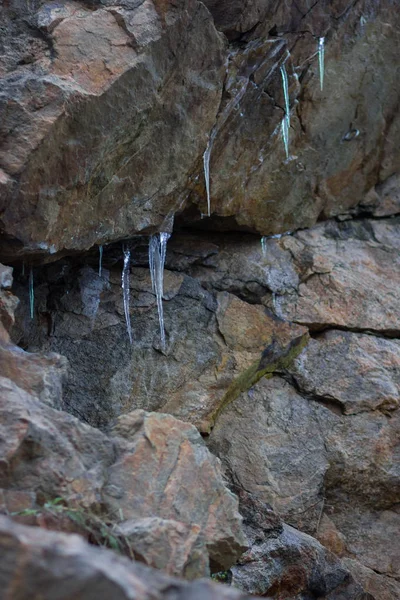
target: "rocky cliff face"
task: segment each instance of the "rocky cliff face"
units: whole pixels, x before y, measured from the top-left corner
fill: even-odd
[[[202,161],[208,142],[209,150],[212,226],[244,228],[267,234],[313,225],[318,218],[344,213],[362,202],[368,190],[397,172],[400,158],[396,141],[400,128],[398,79],[396,74],[398,14],[396,2],[389,0],[353,2],[287,2],[276,7],[274,2],[209,2],[185,1],[175,3],[114,1],[56,3],[39,1],[25,5],[2,3],[1,109],[1,213],[3,258],[26,254],[53,255],[129,237],[141,231],[170,230],[173,214],[182,212],[185,220],[193,221],[208,211]],[[289,144],[287,160],[281,134],[287,111]],[[323,38],[324,56],[317,52]]]
[[[280,600],[397,600],[400,596],[399,531],[400,263],[400,184],[398,51],[399,12],[394,0],[291,2],[112,0],[51,2],[36,0],[28,4],[5,2],[0,9],[0,257],[5,264],[0,270],[0,512],[1,582],[6,598],[43,596],[52,600],[61,588],[65,598],[184,598],[250,598],[247,593]],[[165,346],[161,341],[156,289],[149,270],[149,235],[169,231],[163,283]],[[232,585],[182,582],[211,575]],[[122,292],[123,248],[130,253]],[[124,558],[89,546],[87,542],[117,550]],[[131,320],[132,344],[126,326],[127,314]]]

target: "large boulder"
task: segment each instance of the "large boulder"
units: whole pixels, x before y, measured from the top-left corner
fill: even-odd
[[[88,545],[79,536],[45,531],[41,529],[19,525],[0,515],[0,550],[2,558],[0,566],[0,583],[3,597],[30,600],[40,597],[44,600],[90,600],[94,598],[98,600],[147,600],[198,600],[250,600],[250,596],[206,580],[189,583],[169,576],[106,550]]]
[[[388,414],[399,407],[400,389],[400,341],[380,337],[336,330],[332,329],[322,333],[310,341],[306,349],[294,362],[291,372],[298,387],[304,392],[327,402],[336,403],[347,415],[372,410],[386,411]]]
[[[11,380],[0,377],[0,453],[2,458],[0,462],[0,487],[10,493],[15,491],[32,493],[33,499],[33,506],[42,504],[48,499],[60,497],[73,506],[78,504],[86,508],[93,508],[101,504],[101,490],[107,479],[107,468],[114,461],[114,447],[112,442],[102,433],[79,421],[70,415],[53,409],[43,404],[33,395],[20,388]]]
[[[195,428],[169,416],[138,411],[122,418],[113,430],[112,438],[64,412],[50,408],[6,378],[0,378],[0,511],[40,511],[42,506],[58,497],[68,508],[100,514],[115,524],[130,519],[141,520],[135,524],[122,524],[120,534],[128,539],[132,527],[141,529],[142,542],[136,540],[132,548],[142,560],[165,568],[168,572],[195,577],[207,574],[209,558],[215,567],[226,568],[233,564],[246,546],[235,496],[225,487],[218,459],[211,455]],[[155,544],[151,556],[145,548],[158,537],[165,540],[163,544]],[[157,522],[143,520],[150,517],[159,517]]]
[[[365,192],[395,175],[400,168],[397,139],[400,130],[396,32],[400,17],[391,0],[327,3],[241,1],[206,1],[209,10],[198,0],[181,0],[177,3],[125,0],[90,2],[69,0],[60,6],[45,0],[29,6],[3,4],[1,11],[3,46],[0,68],[3,78],[0,99],[2,109],[0,172],[2,242],[0,254],[13,259],[22,254],[38,254],[50,261],[57,255],[146,232],[171,229],[173,214],[183,212],[183,221],[192,223],[208,212],[207,187],[213,218],[204,224],[223,229],[250,229],[267,235],[314,224],[319,218],[345,213],[364,201]],[[286,153],[281,131],[286,122],[290,142]],[[218,28],[230,38],[231,43],[215,29],[212,15]],[[324,58],[318,50],[324,38]],[[325,72],[322,88],[322,65]]]
[[[181,203],[181,196],[199,157],[203,152],[220,103],[224,71],[223,60],[224,43],[204,5],[196,0],[183,0],[177,3],[123,1],[92,3],[70,0],[60,5],[44,1],[28,6],[3,4],[1,11],[3,48],[0,70],[3,77],[0,96],[2,146],[0,152],[1,225],[9,238],[2,238],[2,253],[14,256],[21,252],[53,254],[61,250],[81,250],[94,244],[127,237],[142,230],[171,228],[171,217]]]
[[[397,531],[400,525],[397,507],[400,491],[400,473],[397,460],[400,429],[400,414],[393,406],[376,408],[373,402],[360,410],[354,400],[355,410],[343,415],[340,407],[348,387],[354,390],[360,374],[347,372],[347,384],[344,388],[338,365],[337,385],[332,382],[331,394],[317,395],[297,389],[280,377],[263,380],[232,403],[218,418],[209,440],[211,450],[222,458],[228,473],[236,485],[251,492],[257,500],[268,503],[277,511],[285,521],[317,537],[326,547],[337,555],[357,560],[362,573],[364,567],[388,578],[387,585],[380,583],[387,591],[394,589],[399,576]],[[368,386],[373,390],[374,380],[378,391],[381,381],[372,370],[360,388],[360,406]],[[359,351],[363,351],[363,337],[353,333],[353,349],[361,339]],[[386,382],[395,385],[387,371]],[[358,565],[353,565],[352,572],[356,573]],[[387,597],[395,600],[396,594]],[[297,362],[302,363],[301,355]]]
[[[373,596],[363,591],[361,585],[357,583],[348,570],[335,555],[328,551],[312,537],[298,531],[285,524],[279,536],[270,536],[265,539],[259,537],[253,538],[251,549],[242,556],[238,564],[232,568],[232,581],[233,585],[249,593],[264,597],[282,599],[295,598],[299,600],[304,600],[314,597],[324,600],[375,600]]]
[[[159,517],[145,517],[140,519],[128,520],[118,525],[116,532],[127,543],[135,558],[151,567],[159,569],[170,575],[180,576],[186,579],[191,579],[210,576],[209,557],[201,526],[197,524],[188,524],[169,519],[163,519]]]
[[[335,326],[359,330],[374,331],[393,336],[397,335],[400,329],[400,317],[397,309],[400,300],[399,287],[396,283],[400,280],[400,230],[398,217],[392,219],[348,221],[341,223],[327,222],[312,229],[299,233],[294,237],[285,237],[281,246],[292,253],[296,268],[300,275],[300,284],[294,295],[290,289],[279,299],[281,315],[316,330]]]
[[[221,475],[219,461],[207,449],[195,427],[164,414],[148,413],[139,410],[119,418],[113,432],[119,438],[119,455],[116,461],[108,470],[108,479],[103,491],[103,499],[110,512],[121,513],[125,519],[149,518],[154,516],[180,521],[188,526],[198,525],[205,540],[212,564],[217,568],[224,569],[232,565],[247,546],[242,532],[236,497],[227,490]]]

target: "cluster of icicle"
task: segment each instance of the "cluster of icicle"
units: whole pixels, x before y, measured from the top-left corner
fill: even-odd
[[[280,68],[285,106],[285,114],[281,124],[282,137],[287,160],[289,157],[289,144],[290,122],[290,105],[289,96],[288,77],[284,63]],[[320,37],[318,41],[318,51],[317,49],[319,67],[320,89],[323,90],[324,78],[324,66],[325,44],[325,37]]]
[[[165,350],[166,344],[163,309],[163,278],[167,244],[170,234],[162,232],[149,238],[149,261],[152,289],[156,296],[160,327],[161,345],[162,350]],[[204,174],[207,198],[207,216],[211,215],[210,172],[210,161],[213,145],[217,135],[234,109],[238,104],[246,91],[248,84],[248,79],[243,79],[237,93],[224,109],[218,122],[212,129],[203,158]],[[122,280],[123,300],[127,331],[130,343],[133,344],[132,332],[129,309],[130,293],[129,283],[131,251],[127,246],[123,248],[123,261]],[[280,68],[285,106],[285,113],[281,126],[282,136],[286,157],[289,158],[290,109],[289,86],[286,68],[284,63]],[[318,52],[320,87],[323,91],[324,75],[324,65],[325,37],[320,37],[318,41]],[[29,275],[29,294],[30,318],[34,319],[34,292],[33,271],[31,267]],[[265,258],[267,251],[267,246],[266,242],[268,238],[280,238],[283,233],[271,236],[262,236],[261,241],[262,253]],[[102,276],[103,245],[99,245],[99,262],[98,275]]]
[[[163,288],[164,270],[167,244],[170,234],[162,231],[161,233],[151,236],[149,242],[149,263],[152,286],[152,291],[156,296],[160,327],[161,347],[165,352],[166,344],[163,308]],[[123,246],[123,266],[121,280],[123,299],[124,312],[128,337],[131,345],[133,342],[132,330],[130,316],[130,271],[131,251],[128,245]],[[29,294],[30,316],[32,320],[34,317],[34,292],[33,269],[31,268],[29,274]],[[99,245],[99,257],[98,276],[102,277],[103,246]]]
[[[149,242],[149,263],[152,286],[152,291],[156,296],[160,327],[161,349],[165,352],[166,343],[163,308],[163,288],[164,270],[167,244],[170,234],[162,231],[161,233],[151,236]],[[129,286],[131,252],[128,246],[123,246],[123,253],[122,286],[124,311],[127,331],[130,343],[131,345],[133,341],[129,307],[130,305],[130,284]],[[101,275],[102,269],[102,247],[99,256],[99,275]]]
[[[213,128],[209,137],[206,149],[203,156],[204,177],[205,181],[207,200],[207,216],[211,215],[210,169],[210,161],[213,145],[217,135],[218,131],[222,128],[228,117],[240,101],[244,94],[247,88],[248,80],[242,81],[238,92],[225,108],[217,124]],[[281,124],[281,129],[286,158],[289,158],[290,111],[290,104],[288,78],[285,63],[280,68],[285,106],[285,114]],[[318,41],[318,50],[317,50],[319,66],[320,86],[321,91],[323,90],[324,76],[324,67],[325,37],[320,37]]]

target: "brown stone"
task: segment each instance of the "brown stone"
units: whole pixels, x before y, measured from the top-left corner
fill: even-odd
[[[331,551],[340,556],[355,559],[360,565],[381,575],[370,589],[392,590],[390,580],[399,578],[398,543],[399,516],[397,507],[400,490],[400,472],[397,458],[399,434],[399,409],[383,412],[373,406],[373,392],[378,393],[381,380],[377,378],[375,392],[373,375],[359,386],[360,402],[365,402],[363,409],[353,414],[342,414],[335,396],[344,402],[346,389],[341,383],[341,376],[352,386],[355,398],[358,373],[355,367],[354,378],[338,362],[337,381],[330,381],[328,369],[326,385],[331,387],[331,397],[314,395],[314,387],[307,392],[307,397],[280,377],[260,381],[253,388],[233,402],[219,417],[209,439],[210,449],[220,457],[235,486],[249,491],[256,500],[268,503],[287,522],[312,534]],[[334,343],[351,350],[349,362],[356,359],[358,344],[360,349],[359,355],[370,361],[381,339],[353,334],[331,332],[317,339],[318,343]],[[301,368],[307,380],[325,385],[318,361],[306,365],[306,359]],[[382,355],[383,366],[390,357],[390,341]],[[255,568],[248,581],[259,581]],[[372,405],[367,404],[367,389],[370,389]],[[261,530],[252,525],[253,537]],[[360,575],[361,583],[370,579]],[[315,346],[309,354],[315,356]],[[255,594],[255,588],[245,588]],[[356,575],[356,564],[351,572]],[[332,349],[333,360],[337,351]],[[252,546],[255,556],[258,550]],[[396,372],[388,369],[387,374]]]
[[[35,397],[18,387],[10,380],[1,377],[0,388],[0,411],[1,415],[0,438],[0,488],[30,492],[36,495],[36,501],[40,503],[47,499],[62,497],[71,505],[78,504],[86,508],[98,505],[101,499],[100,492],[106,478],[106,468],[114,459],[113,445],[104,434],[89,427],[68,414],[57,411],[43,404]]]
[[[354,559],[345,558],[343,561],[346,566],[353,575],[356,580],[362,585],[365,590],[374,596],[374,598],[381,600],[397,600],[400,595],[400,585],[396,580],[384,576],[364,566]]]
[[[347,214],[363,201],[365,193],[400,171],[400,158],[397,141],[400,130],[398,111],[399,89],[396,73],[398,13],[390,0],[329,3],[284,2],[207,0],[209,11],[197,0],[181,0],[173,5],[157,0],[134,4],[116,0],[101,4],[70,0],[59,6],[48,2],[28,7],[2,5],[1,12],[3,47],[1,61],[3,110],[0,179],[3,236],[0,254],[13,259],[22,254],[37,254],[49,261],[55,256],[157,229],[171,230],[172,215],[185,209],[182,219],[194,223],[207,210],[203,158],[209,140],[213,141],[210,158],[211,226],[220,229],[244,229],[269,234],[310,226],[322,217]],[[281,68],[287,71],[291,122],[288,158],[281,137],[285,100]],[[325,78],[321,89],[318,54],[318,39],[325,37]],[[215,28],[214,24],[236,43],[233,51]],[[368,62],[368,74],[359,66]]]
[[[399,288],[397,284],[400,280],[400,231],[398,219],[389,220],[322,224],[310,230],[300,233],[294,238],[285,238],[282,243],[286,249],[292,249],[296,266],[300,272],[302,281],[296,294],[286,294],[279,299],[279,306],[283,317],[316,329],[335,326],[370,331],[378,331],[393,335],[400,331],[400,321],[398,307],[400,301]]]
[[[128,544],[136,559],[151,567],[159,569],[170,575],[180,576],[190,580],[196,578],[210,576],[209,563],[209,557],[200,526],[195,524],[191,525],[169,519],[162,519],[158,517],[148,517],[141,519],[126,521],[118,525],[116,531]]]
[[[334,330],[330,330],[315,337],[295,361],[290,371],[294,377],[297,385],[304,392],[333,403],[337,403],[348,414],[378,409],[389,412],[398,408],[400,395],[400,344],[398,340],[389,340],[378,337]]]
[[[125,238],[138,232],[158,228],[170,230],[172,215],[181,205],[188,179],[204,149],[218,108],[222,91],[224,41],[214,28],[211,16],[203,5],[194,0],[182,0],[173,5],[158,0],[135,4],[118,1],[89,7],[86,2],[69,0],[60,7],[47,3],[22,9],[1,6],[5,50],[0,63],[2,74],[2,145],[0,150],[2,227],[10,237],[2,240],[2,253],[8,256],[23,253],[47,255],[51,260],[58,251],[84,249],[96,243]],[[24,55],[22,46],[33,48],[29,58]]]
[[[364,592],[362,588],[353,578],[338,558],[318,543],[315,539],[285,524],[280,535],[261,540],[253,540],[252,548],[244,554],[237,565],[232,568],[233,577],[232,584],[247,592],[260,596],[282,600],[293,598],[309,597],[313,595],[324,600],[375,600],[370,594]]]
[[[237,509],[237,500],[225,487],[220,471],[219,461],[208,451],[196,429],[191,425],[164,414],[136,411],[119,418],[113,432],[122,437],[118,459],[109,469],[107,482],[103,491],[103,499],[111,513],[121,511],[125,519],[149,518],[156,515],[163,519],[173,519],[189,526],[200,525],[212,563],[223,569],[228,568],[240,555],[246,545],[241,528],[241,522]]]

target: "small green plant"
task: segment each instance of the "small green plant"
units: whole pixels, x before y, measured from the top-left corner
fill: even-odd
[[[109,517],[100,516],[90,511],[85,510],[81,507],[69,507],[66,501],[61,496],[48,500],[41,506],[37,508],[32,508],[12,513],[12,516],[36,516],[47,515],[59,520],[60,529],[62,530],[63,526],[60,517],[66,518],[74,523],[77,527],[78,531],[85,535],[90,543],[94,545],[106,547],[112,549],[120,554],[127,555],[134,559],[134,553],[126,537],[121,534],[116,532],[116,523],[113,523]]]
[[[222,571],[215,573],[211,574],[211,579],[216,582],[225,584],[230,585],[232,580],[232,574],[230,570],[226,570],[228,571]]]

